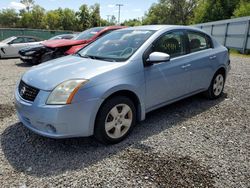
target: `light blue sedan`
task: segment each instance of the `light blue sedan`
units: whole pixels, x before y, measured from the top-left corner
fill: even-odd
[[[202,31],[191,27],[158,25],[156,26],[146,26],[127,28],[113,32],[97,40],[78,52],[77,54],[53,60],[32,68],[23,75],[15,90],[15,101],[18,117],[23,124],[34,132],[47,137],[55,138],[84,137],[94,135],[99,141],[109,144],[120,142],[130,133],[136,122],[144,120],[148,112],[192,95],[203,92],[211,99],[215,99],[221,96],[230,66],[228,50],[217,42],[210,36]]]

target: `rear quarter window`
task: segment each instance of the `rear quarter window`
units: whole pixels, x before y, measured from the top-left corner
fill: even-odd
[[[37,40],[33,38],[26,38],[26,41],[29,42],[37,42]]]
[[[194,52],[205,50],[211,48],[212,48],[212,42],[210,37],[205,34],[197,32],[191,32],[189,30],[187,34],[188,36],[190,51],[191,53]]]

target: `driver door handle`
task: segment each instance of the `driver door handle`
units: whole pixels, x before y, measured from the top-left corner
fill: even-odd
[[[186,64],[180,67],[183,69],[185,69],[191,66],[191,64]]]
[[[216,56],[210,56],[209,59],[211,60],[216,59]]]

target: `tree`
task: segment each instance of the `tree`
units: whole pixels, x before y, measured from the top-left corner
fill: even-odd
[[[31,14],[30,25],[33,28],[42,29],[40,28],[45,28],[45,23],[42,21],[44,21],[45,13],[46,13],[44,8],[38,5],[35,5],[30,13]]]
[[[90,22],[92,23],[90,23],[92,27],[95,27],[100,26],[101,19],[100,14],[100,5],[98,4],[94,4],[96,5],[92,5],[90,8],[90,17],[91,21]]]
[[[193,21],[192,19],[192,23],[202,23],[207,22],[220,20],[227,19],[231,18],[235,9],[239,3],[240,0],[200,0],[196,9],[195,10],[195,15]]]
[[[235,15],[232,17],[237,17],[250,16],[250,1],[248,0],[241,0],[239,4],[235,10],[234,11],[233,15]]]
[[[196,8],[197,2],[199,0],[177,0],[179,1],[173,0],[160,0],[159,3],[156,3],[151,6],[143,21],[143,24],[179,24],[184,25],[189,24],[189,20],[193,17],[194,13],[194,9]]]
[[[19,20],[18,13],[13,9],[2,9],[4,10],[0,11],[0,26],[9,27],[16,27]]]
[[[91,26],[90,15],[89,9],[87,5],[85,4],[84,4],[78,9],[80,10],[76,13],[76,17],[77,16],[80,28],[80,30],[85,30]]]
[[[61,21],[60,20],[61,29],[66,30],[76,30],[78,26],[77,25],[76,13],[71,9],[67,8],[63,9],[60,8],[58,9]]]
[[[142,21],[139,19],[129,19],[131,20],[126,20],[121,24],[125,26],[129,26],[133,27],[134,26],[138,26],[142,25]]]
[[[47,30],[48,29],[55,30],[60,28],[61,26],[61,19],[60,14],[58,10],[50,10],[52,11],[48,11],[44,18],[44,22]]]
[[[22,0],[19,2],[25,5],[28,12],[29,12],[31,8],[34,4],[34,0]]]

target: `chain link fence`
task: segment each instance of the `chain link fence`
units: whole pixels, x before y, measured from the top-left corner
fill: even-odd
[[[48,39],[54,36],[62,34],[70,34],[74,32],[70,31],[54,30],[49,30],[35,29],[31,29],[21,28],[23,29],[17,28],[0,28],[0,41],[5,39],[9,37],[16,36],[33,36],[37,37],[41,39]]]

